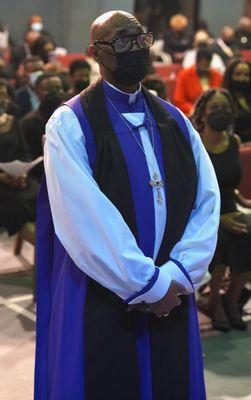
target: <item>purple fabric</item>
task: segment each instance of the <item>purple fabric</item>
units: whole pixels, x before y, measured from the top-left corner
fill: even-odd
[[[71,399],[84,400],[84,357],[79,357],[79,354],[84,354],[84,311],[87,282],[86,276],[73,262],[55,235],[49,203],[45,178],[41,185],[38,204],[37,225],[37,260],[36,264],[37,272],[37,325],[35,381],[35,400],[66,400]]]
[[[189,379],[190,384],[189,387],[190,391],[189,396],[189,400],[206,400],[206,396],[204,380],[204,370],[202,354],[201,343],[197,310],[195,296],[196,295],[192,294],[188,296],[189,312],[189,370],[190,374]],[[187,278],[193,287],[192,281],[189,275],[185,269],[180,262],[170,257],[170,260],[174,262]]]
[[[191,294],[188,299],[189,303],[189,400],[206,400],[206,395],[204,377],[204,370],[202,354],[201,342],[197,310],[195,295]]]

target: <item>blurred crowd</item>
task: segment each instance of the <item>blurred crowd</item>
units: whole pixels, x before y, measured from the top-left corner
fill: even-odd
[[[233,327],[237,329],[246,330],[248,325],[242,318],[242,309],[250,294],[246,285],[251,279],[251,199],[246,198],[239,190],[243,172],[241,167],[240,146],[248,148],[251,141],[251,56],[251,18],[241,17],[235,26],[223,26],[218,38],[214,36],[206,21],[200,21],[197,32],[191,32],[186,15],[176,14],[169,21],[168,28],[157,37],[151,49],[151,67],[143,82],[146,87],[158,96],[175,104],[192,122],[199,133],[215,169],[220,188],[222,201],[221,218],[217,248],[210,268],[211,278],[209,286],[205,283],[200,290],[201,294],[209,288],[208,302],[200,306],[211,317],[214,327],[225,332]],[[97,64],[87,53],[71,54],[65,48],[57,46],[51,33],[45,27],[41,16],[34,15],[30,17],[21,43],[13,43],[11,36],[11,28],[0,23],[0,162],[10,162],[15,160],[28,161],[34,160],[43,155],[43,138],[47,121],[54,111],[59,105],[82,91],[98,78],[99,72]],[[36,199],[43,172],[43,166],[41,162],[27,174],[15,177],[0,169],[0,227],[12,235],[21,231],[27,222],[35,222]],[[145,26],[146,31],[150,28]]]

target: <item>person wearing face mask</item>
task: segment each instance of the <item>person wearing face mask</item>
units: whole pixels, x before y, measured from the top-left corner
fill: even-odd
[[[37,14],[35,14],[30,16],[28,24],[28,30],[35,31],[33,32],[37,32],[41,35],[44,35],[48,37],[53,41],[51,33],[44,29],[44,25],[42,16]]]
[[[36,81],[39,76],[43,74],[44,63],[40,58],[36,56],[31,57],[26,59],[23,63],[24,74],[23,79],[24,83],[16,92],[16,101],[20,108],[20,116],[22,117],[31,111],[37,109],[40,103],[37,95],[35,91],[35,87]]]
[[[32,159],[35,159],[43,154],[42,136],[45,134],[45,126],[48,120],[57,107],[61,104],[64,99],[65,95],[63,91],[62,79],[57,75],[52,73],[44,73],[38,77],[35,84],[35,90],[39,100],[40,104],[38,108],[30,112],[24,116],[21,122],[23,134],[25,135],[25,139]],[[33,176],[40,182],[44,170],[42,164],[38,164],[32,171]]]
[[[72,62],[69,67],[71,84],[71,88],[70,88],[68,93],[71,97],[76,95],[86,88],[90,85],[90,78],[91,68],[88,62],[84,60],[78,59]]]
[[[211,89],[203,94],[195,105],[195,109],[191,119],[201,136],[204,145],[214,166],[219,185],[221,196],[221,215],[216,252],[210,266],[212,275],[209,307],[208,309],[214,328],[226,332],[233,328],[240,330],[247,330],[247,323],[242,320],[238,304],[240,296],[246,282],[251,279],[251,218],[237,211],[237,204],[246,207],[250,216],[251,200],[245,199],[237,190],[241,179],[242,173],[239,152],[239,137],[233,134],[235,109],[233,101],[229,92],[223,89]],[[222,282],[227,266],[231,267],[231,283],[225,296],[221,299],[220,292]]]
[[[5,229],[9,235],[15,234],[28,222],[33,222],[35,219],[36,199],[38,188],[37,182],[33,179],[29,175],[25,174],[17,178],[7,173],[0,169],[0,227]],[[30,161],[30,156],[20,128],[20,124],[16,118],[8,112],[8,105],[9,101],[8,90],[8,85],[5,80],[0,80],[0,162],[4,163],[13,161],[17,159],[23,161]]]
[[[175,86],[173,100],[175,105],[181,109],[185,114],[189,116],[193,110],[194,104],[199,97],[202,93],[210,88],[216,87],[220,87],[221,85],[222,78],[219,72],[211,68],[212,54],[210,50],[206,48],[202,48],[197,53],[196,60],[196,64],[189,68],[181,70],[177,78],[176,84]]]
[[[194,292],[202,280],[214,251],[219,220],[219,194],[215,174],[198,135],[188,120],[178,109],[148,91],[141,83],[148,72],[150,64],[150,48],[154,42],[152,32],[146,32],[134,16],[124,11],[111,11],[98,17],[92,24],[90,53],[99,65],[101,78],[57,109],[47,123],[44,157],[45,177],[42,182],[38,206],[37,255],[37,338],[35,388],[35,399],[53,398],[62,400],[105,399],[113,400],[156,399],[181,399],[206,400],[200,340]]]
[[[223,80],[223,87],[229,90],[232,96],[234,102],[235,110],[234,132],[238,134],[242,142],[246,142],[251,141],[251,66],[249,62],[245,62],[239,59],[236,59],[229,63]]]

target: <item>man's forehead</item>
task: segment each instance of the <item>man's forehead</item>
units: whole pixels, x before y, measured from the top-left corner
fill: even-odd
[[[122,28],[120,27],[110,30],[111,31],[106,33],[108,33],[105,39],[103,40],[109,40],[124,36],[131,35],[144,32],[143,31],[143,29],[140,24],[128,24]]]
[[[110,40],[116,37],[129,35],[131,34],[143,32],[143,28],[134,16],[129,14],[125,15],[115,14],[111,18],[107,19],[102,22],[95,26],[93,30],[93,39],[100,40]],[[99,21],[100,22],[100,18]]]

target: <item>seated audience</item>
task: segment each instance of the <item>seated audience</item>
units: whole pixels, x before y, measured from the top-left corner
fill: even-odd
[[[49,118],[55,110],[61,103],[64,97],[64,94],[62,82],[58,75],[51,73],[44,73],[37,78],[36,85],[36,92],[40,101],[40,105],[37,110],[32,111],[25,116],[22,120],[22,130],[25,137],[32,160],[44,154],[43,153],[42,137],[45,133],[45,126]],[[32,174],[40,181],[43,173],[43,165],[39,164],[32,170]]]
[[[225,75],[224,74],[223,86],[230,91],[234,104],[236,117],[234,123],[234,129],[235,133],[239,135],[242,142],[251,141],[251,67],[250,63],[239,60],[241,59],[237,59],[231,61],[228,66]]]
[[[18,68],[22,61],[26,58],[31,56],[32,54],[32,48],[35,42],[38,38],[40,35],[40,33],[36,31],[30,30],[25,33],[24,40],[23,42],[12,49],[10,57],[10,67],[14,73]]]
[[[211,52],[207,49],[200,49],[197,53],[196,60],[196,64],[190,68],[181,70],[177,78],[173,99],[175,105],[181,109],[187,116],[193,111],[194,103],[202,93],[210,88],[219,87],[222,79],[220,73],[214,69],[210,68],[212,57]]]
[[[83,90],[90,85],[90,75],[91,69],[90,64],[86,61],[79,59],[77,59],[71,63],[69,68],[71,85],[69,92],[68,92],[70,96],[74,96],[78,94]]]
[[[223,89],[211,89],[203,94],[197,102],[191,119],[201,136],[202,141],[214,166],[219,185],[221,196],[221,215],[217,246],[214,257],[210,266],[212,277],[210,284],[211,288],[209,310],[214,328],[227,332],[231,327],[242,330],[247,330],[247,323],[243,321],[239,310],[238,303],[241,293],[246,282],[251,279],[251,219],[238,211],[237,203],[251,210],[251,200],[244,199],[238,191],[242,173],[239,152],[239,138],[233,134],[234,124],[234,105],[229,92]],[[227,265],[231,267],[231,283],[227,292],[222,299],[220,295],[220,289]]]
[[[185,51],[190,48],[191,48],[192,44],[191,40],[191,36],[188,30],[188,21],[187,17],[181,14],[177,14],[172,16],[169,22],[170,27],[165,33],[163,38],[164,40],[164,44],[163,51],[167,53],[171,56],[173,63],[181,63],[184,57]]]
[[[38,189],[38,183],[29,176],[23,175],[17,178],[8,174],[0,169],[0,227],[5,229],[9,235],[17,233],[27,221],[35,221],[36,197]],[[19,124],[15,117],[7,113],[9,100],[8,89],[8,85],[4,80],[0,80],[0,162],[10,162],[16,159],[24,161],[29,161],[29,157],[23,136],[21,133]]]
[[[215,53],[213,48],[210,47],[214,44],[214,40],[209,36],[208,32],[203,30],[200,30],[195,33],[194,37],[193,46],[194,48],[186,51],[182,64],[183,68],[188,68],[195,64],[196,60],[196,55],[199,49],[208,48],[209,48],[212,53],[211,68],[218,70],[222,75],[225,71],[225,66],[223,61],[219,54]]]
[[[42,60],[37,56],[33,56],[24,60],[23,65],[23,84],[16,92],[16,101],[20,108],[21,112],[20,116],[22,117],[29,112],[38,108],[39,104],[39,100],[35,91],[35,84],[37,79],[43,72],[44,64]]]

